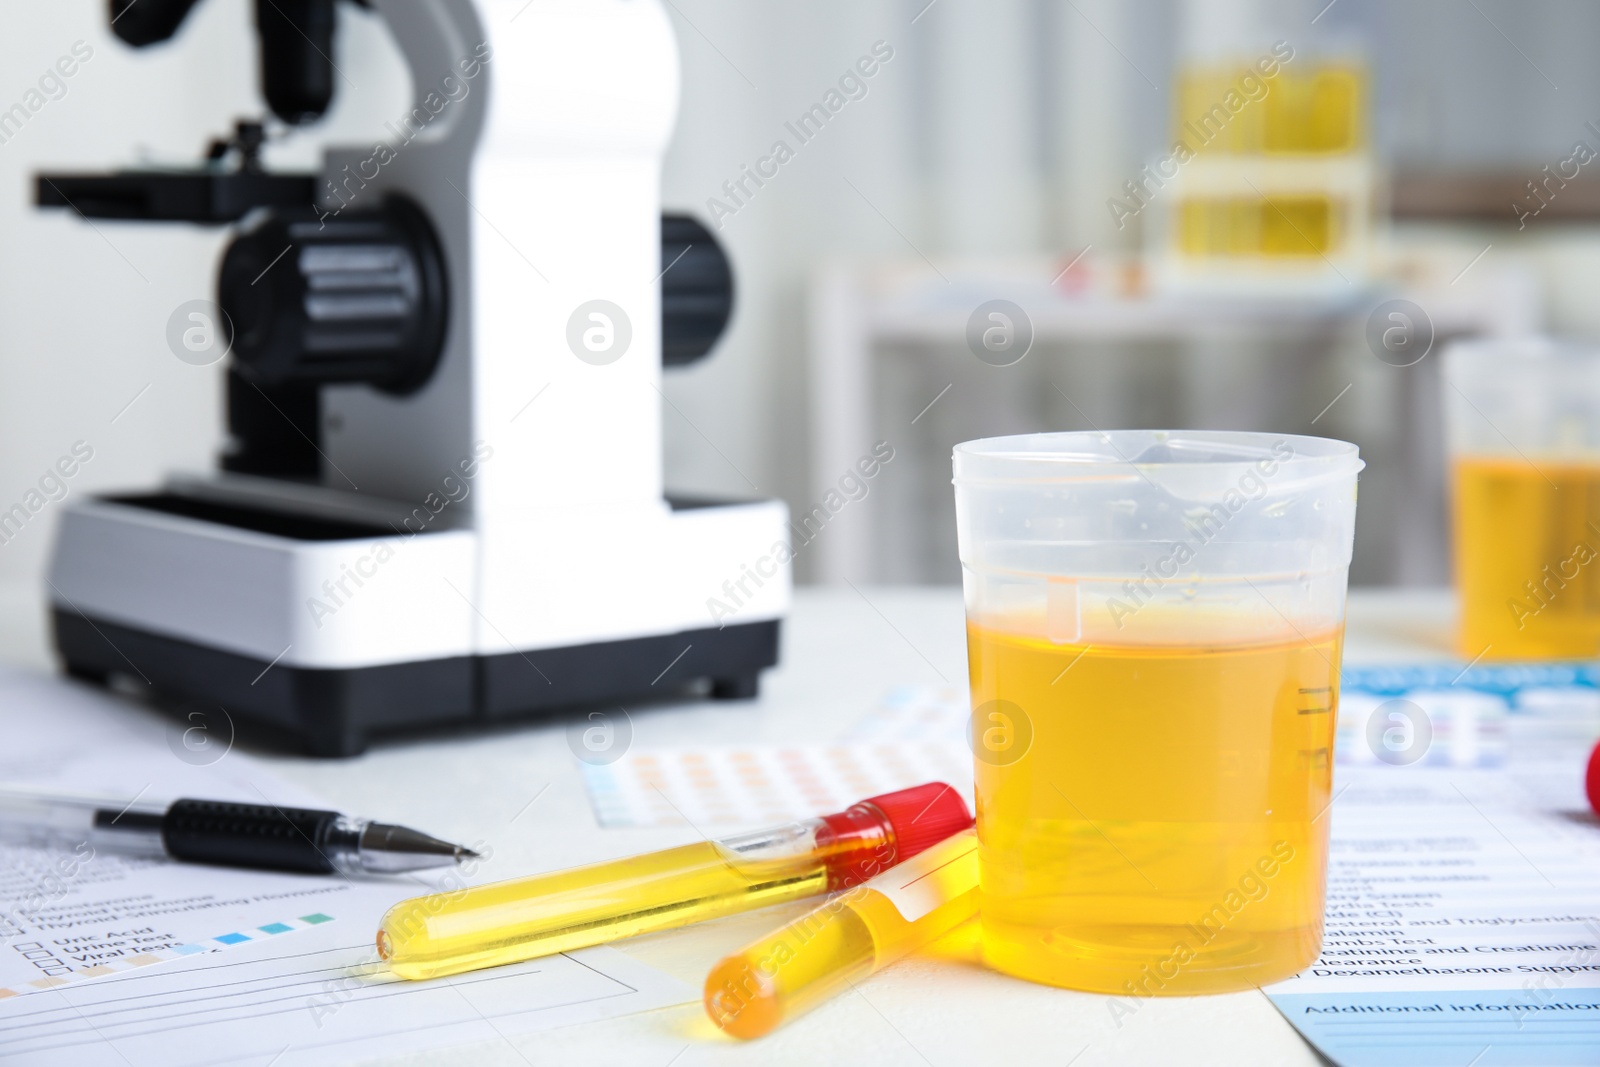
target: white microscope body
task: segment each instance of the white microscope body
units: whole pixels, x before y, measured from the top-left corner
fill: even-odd
[[[431,374],[408,392],[343,381],[318,385],[317,475],[309,480],[244,474],[175,482],[162,494],[91,499],[66,509],[50,573],[58,648],[69,671],[87,678],[127,673],[178,699],[204,701],[290,729],[322,755],[359,752],[370,731],[493,720],[561,706],[625,704],[710,679],[718,696],[753,696],[759,671],[777,661],[778,624],[790,597],[788,512],[780,502],[669,502],[662,478],[662,277],[661,161],[675,120],[679,76],[672,27],[657,0],[375,0],[411,70],[416,104],[382,145],[329,149],[318,181],[317,219],[286,231],[312,242],[400,195],[423,210],[437,239],[448,305]],[[303,272],[306,308],[360,271],[374,244],[292,250],[273,270]],[[723,620],[707,606],[732,580],[744,591],[737,616]],[[786,562],[773,577],[755,578],[746,565],[775,551]],[[370,292],[348,315],[394,298]]]

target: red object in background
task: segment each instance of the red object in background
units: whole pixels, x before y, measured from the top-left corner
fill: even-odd
[[[1600,815],[1600,745],[1597,745],[1592,753],[1588,763],[1586,779],[1586,790],[1590,804],[1596,813]]]

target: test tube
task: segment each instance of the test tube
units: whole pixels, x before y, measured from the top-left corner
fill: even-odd
[[[377,934],[377,952],[396,976],[423,979],[520,961],[693,923],[763,906],[852,887],[972,825],[973,818],[959,795],[947,784],[934,782],[870,798],[838,813],[730,837],[562,871],[415,898],[397,904],[385,914]]]
[[[717,963],[707,976],[703,1000],[709,1017],[728,1034],[744,1039],[760,1037],[851,984],[926,945],[976,914],[978,878],[976,832],[970,829],[950,837],[916,857],[828,900],[807,914]]]

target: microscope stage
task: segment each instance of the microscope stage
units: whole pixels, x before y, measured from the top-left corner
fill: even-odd
[[[160,704],[222,710],[295,735],[314,755],[347,756],[363,751],[372,733],[493,722],[562,709],[668,699],[707,689],[718,698],[753,698],[761,670],[777,663],[779,622],[788,602],[787,566],[757,588],[736,561],[762,559],[787,538],[785,507],[777,502],[682,506],[663,513],[656,535],[636,538],[634,563],[664,576],[649,595],[630,585],[625,568],[596,568],[581,603],[561,603],[562,589],[488,599],[479,586],[479,535],[467,527],[408,534],[374,514],[336,516],[327,509],[244,506],[184,492],[85,500],[66,508],[51,573],[54,641],[67,673],[103,685],[117,675],[144,682]],[[728,579],[739,579],[748,594],[730,616],[710,613],[712,599],[729,606]]]

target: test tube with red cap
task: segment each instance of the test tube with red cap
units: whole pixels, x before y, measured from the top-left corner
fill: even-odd
[[[394,974],[407,979],[424,979],[520,961],[676,927],[858,885],[974,824],[961,797],[948,784],[933,782],[863,800],[842,812],[629,858],[410,899],[386,912],[377,935],[378,953]]]
[[[832,896],[811,911],[718,962],[705,979],[704,1002],[709,1018],[728,1034],[747,1040],[765,1035],[781,1024],[933,941],[977,913],[978,870],[976,832],[969,830],[955,835],[849,891]]]

